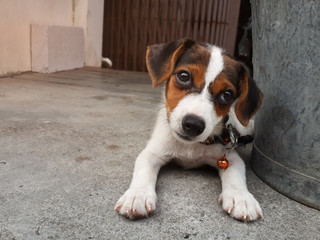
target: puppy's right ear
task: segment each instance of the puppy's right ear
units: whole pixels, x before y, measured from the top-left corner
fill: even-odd
[[[152,81],[153,87],[157,87],[159,85],[163,82],[169,79],[175,67],[177,61],[184,51],[194,45],[195,43],[193,40],[186,39],[163,44],[159,44],[148,46],[146,56],[146,65]]]

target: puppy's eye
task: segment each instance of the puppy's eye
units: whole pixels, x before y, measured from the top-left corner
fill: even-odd
[[[231,103],[233,101],[234,97],[234,92],[231,90],[229,89],[221,93],[218,97],[219,104],[220,103],[224,105],[227,105]]]
[[[183,87],[187,87],[191,85],[192,83],[192,78],[190,73],[188,73],[190,72],[186,70],[182,70],[178,72],[175,76],[176,80],[179,85]]]

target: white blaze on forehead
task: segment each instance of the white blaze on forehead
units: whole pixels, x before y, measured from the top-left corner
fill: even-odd
[[[192,141],[195,142],[200,142],[206,140],[210,135],[215,134],[219,134],[221,126],[219,124],[221,123],[222,117],[218,117],[214,109],[210,91],[208,89],[209,84],[215,80],[217,76],[221,73],[224,67],[224,63],[222,53],[222,49],[218,47],[209,45],[211,52],[209,63],[205,75],[205,86],[201,94],[196,93],[192,94],[188,94],[180,100],[177,106],[173,110],[170,115],[170,119],[169,124],[173,131],[182,135],[185,135],[182,125],[182,121],[185,116],[189,114],[194,114],[201,117],[205,122],[205,128],[203,132]]]
[[[222,55],[222,49],[218,47],[214,46],[210,46],[211,48],[211,54],[209,62],[206,73],[205,74],[205,88],[203,89],[207,89],[207,88],[211,82],[213,82],[218,75],[219,74],[222,72],[224,65],[224,63]]]

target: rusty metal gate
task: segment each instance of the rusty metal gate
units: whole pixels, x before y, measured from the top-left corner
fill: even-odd
[[[225,48],[229,53],[233,54],[236,39],[238,18],[240,5],[240,0],[105,0],[104,19],[103,48],[103,56],[111,59],[113,63],[113,68],[118,69],[140,71],[146,71],[145,56],[147,45],[166,42],[184,38],[190,38],[198,41],[211,43]]]

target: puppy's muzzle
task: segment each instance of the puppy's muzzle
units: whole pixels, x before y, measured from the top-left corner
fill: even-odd
[[[196,115],[192,114],[189,114],[185,116],[182,121],[182,128],[184,132],[188,137],[192,138],[198,136],[203,132],[205,128],[205,124],[204,120],[200,117]]]

